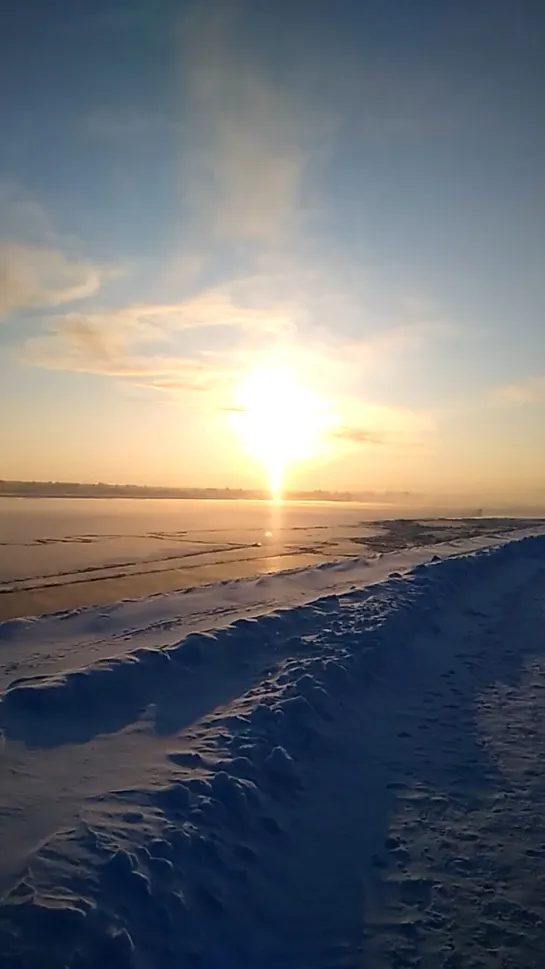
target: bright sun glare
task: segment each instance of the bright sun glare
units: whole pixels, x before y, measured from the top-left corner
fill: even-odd
[[[246,449],[265,466],[271,495],[275,498],[280,498],[288,466],[297,461],[307,459],[315,453],[327,423],[324,401],[317,395],[298,383],[289,369],[280,368],[256,371],[241,385],[238,403],[240,410],[237,414],[237,427]]]

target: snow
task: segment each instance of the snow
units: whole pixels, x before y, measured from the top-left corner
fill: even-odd
[[[385,579],[394,571],[404,574],[416,565],[428,562],[435,557],[443,558],[495,545],[499,539],[493,534],[484,534],[478,537],[458,539],[426,547],[414,547],[395,552],[369,554],[303,568],[262,575],[256,578],[228,580],[208,585],[97,606],[69,610],[38,617],[16,619],[0,622],[0,653],[3,667],[0,671],[0,688],[15,676],[19,677],[63,672],[68,668],[77,669],[99,658],[111,658],[133,649],[135,645],[154,648],[158,645],[174,644],[190,631],[216,629],[240,619],[306,604],[324,595],[345,593],[354,587],[366,588]],[[530,529],[524,527],[512,533],[513,539],[535,533],[540,530],[534,526]]]
[[[6,968],[167,967],[329,969],[352,966],[536,966],[545,941],[545,903],[541,883],[543,789],[538,754],[545,751],[541,692],[545,687],[545,535],[520,533],[502,544],[483,538],[367,558],[60,615],[4,623],[0,630],[5,679],[0,708],[5,744],[1,757],[0,819],[4,849],[0,866],[0,947]]]

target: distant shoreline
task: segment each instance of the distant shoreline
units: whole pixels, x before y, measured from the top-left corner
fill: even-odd
[[[62,499],[109,500],[113,499],[124,500],[168,500],[219,501],[261,501],[268,502],[276,500],[264,494],[260,495],[222,495],[214,496],[200,495],[128,494],[86,494],[64,493],[46,494],[30,493],[0,492],[0,498],[15,498],[24,500],[43,499],[57,500]],[[282,497],[282,501],[306,501],[369,504],[376,504],[381,506],[391,503],[384,501],[371,501],[355,497],[345,498],[340,498],[328,496],[305,496],[289,494]]]
[[[220,488],[177,488],[130,485],[114,485],[103,483],[49,482],[31,482],[2,480],[0,484],[0,497],[22,498],[94,498],[171,499],[200,500],[246,500],[271,501],[271,496],[267,491],[256,489]],[[407,492],[391,492],[379,493],[367,492],[359,493],[315,489],[310,491],[291,491],[282,496],[283,500],[300,501],[324,501],[386,504],[411,502],[421,497]]]
[[[347,503],[382,508],[394,507],[398,512],[403,508],[403,517],[442,517],[487,518],[522,517],[542,519],[545,515],[545,505],[538,503],[519,504],[512,502],[492,501],[484,507],[438,497],[433,498],[411,491],[358,492],[317,490],[310,491],[290,491],[281,496],[283,502]],[[269,503],[274,500],[266,490],[227,488],[177,488],[130,485],[115,485],[104,483],[50,482],[36,482],[0,480],[0,498],[19,499],[84,499],[89,500],[104,499],[218,501],[256,501]]]

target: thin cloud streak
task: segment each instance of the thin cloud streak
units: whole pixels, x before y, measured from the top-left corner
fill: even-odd
[[[255,332],[262,338],[267,333],[272,340],[277,332],[282,332],[290,320],[286,312],[279,309],[269,310],[236,305],[227,292],[210,291],[176,304],[143,304],[123,307],[116,310],[58,315],[43,319],[46,333],[26,340],[21,349],[21,360],[30,365],[52,369],[103,374],[115,376],[178,371],[181,359],[177,347],[184,334],[194,334],[193,349],[187,357],[216,357],[213,338],[217,328],[250,335]],[[162,344],[165,350],[159,356],[151,348]]]
[[[76,256],[69,256],[60,250],[10,241],[0,242],[0,317],[21,309],[59,306],[64,303],[85,299],[97,292],[105,278],[113,274],[113,268],[97,265]]]
[[[377,404],[357,398],[346,398],[340,402],[337,414],[337,424],[331,428],[329,436],[336,441],[340,448],[346,447],[354,452],[363,448],[381,446],[397,452],[412,452],[431,453],[435,445],[436,426],[431,414],[406,407]]]
[[[356,444],[363,444],[381,445],[385,443],[385,439],[374,432],[365,428],[342,426],[331,431],[331,437],[343,441],[347,441]]]

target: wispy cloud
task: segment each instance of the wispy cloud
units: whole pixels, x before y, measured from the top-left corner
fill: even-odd
[[[189,390],[231,386],[238,379],[254,369],[289,365],[302,383],[328,396],[357,400],[367,375],[395,372],[437,337],[437,330],[430,324],[415,322],[399,325],[357,341],[344,339],[326,328],[314,334],[300,329],[305,310],[297,301],[277,303],[253,285],[236,285],[205,291],[174,304],[135,304],[112,310],[58,314],[43,319],[41,333],[27,340],[21,350],[21,360],[27,364],[53,370],[91,373],[147,383],[153,389],[175,395]],[[339,440],[363,443],[368,424],[351,416],[340,421]],[[381,439],[393,440],[381,419]],[[219,405],[227,408],[234,402],[226,398]],[[372,435],[377,423],[377,410],[373,416]]]
[[[240,297],[246,289],[234,290],[211,290],[176,304],[142,304],[109,311],[57,315],[46,320],[47,331],[26,341],[22,349],[23,363],[49,369],[102,375],[150,392],[168,402],[182,401],[195,394],[192,406],[226,416],[238,409],[237,388],[249,374],[263,368],[288,365],[301,383],[325,399],[332,416],[328,436],[332,450],[339,454],[379,445],[395,452],[430,451],[436,429],[430,415],[404,407],[372,403],[361,394],[361,376],[398,361],[406,362],[410,353],[419,354],[434,332],[418,325],[394,328],[367,341],[349,342],[331,338],[313,341],[302,337],[297,328],[297,306],[244,305]],[[218,347],[218,327],[229,335],[226,344]]]
[[[17,242],[0,242],[0,317],[18,309],[29,308],[51,307],[86,298],[95,293],[112,270],[107,267],[97,265],[77,256],[70,256],[57,249],[21,244]]]
[[[515,407],[522,407],[527,405],[545,403],[545,375],[534,375],[518,381],[495,388],[492,392],[491,398],[492,404]]]
[[[44,369],[97,375],[120,380],[127,384],[174,398],[196,391],[218,391],[231,377],[229,369],[223,361],[216,367],[212,360],[171,351],[151,352],[149,346],[158,342],[144,323],[133,321],[128,328],[109,329],[104,325],[99,325],[82,317],[71,316],[57,321],[52,332],[29,340],[22,347],[21,362]]]
[[[366,301],[362,266],[340,266],[328,238],[316,245],[305,220],[306,205],[316,202],[311,174],[316,152],[328,151],[333,130],[322,104],[321,117],[315,113],[316,98],[304,98],[304,85],[284,85],[278,70],[273,81],[263,61],[254,64],[251,50],[241,44],[241,23],[232,4],[204,3],[182,25],[180,116],[147,119],[136,114],[119,119],[100,111],[88,120],[88,133],[99,139],[156,137],[162,124],[181,141],[179,189],[184,201],[184,233],[171,272],[164,266],[165,291],[176,294],[173,302],[141,303],[80,313],[58,314],[43,320],[41,333],[25,342],[21,360],[33,366],[113,377],[124,386],[144,388],[167,400],[185,399],[195,391],[195,404],[227,414],[236,409],[236,386],[249,371],[273,365],[278,358],[294,366],[302,383],[329,397],[337,415],[329,444],[339,452],[378,445],[401,449],[429,447],[434,431],[429,417],[406,408],[366,403],[361,394],[366,380],[396,372],[443,333],[443,327],[430,320],[429,307],[407,306],[399,319],[375,318]],[[224,282],[181,300],[178,295],[219,276]]]
[[[375,432],[366,428],[358,427],[342,426],[334,429],[331,433],[331,436],[336,439],[360,445],[366,444],[377,445],[384,444],[384,438],[380,436]]]
[[[273,85],[263,68],[252,64],[247,52],[240,49],[240,13],[231,5],[204,4],[201,12],[184,19],[182,30],[182,79],[184,106],[193,140],[189,150],[184,146],[185,199],[205,223],[205,228],[221,238],[246,240],[259,243],[272,243],[293,226],[300,206],[299,194],[306,161],[319,130],[311,111],[300,102],[296,91],[283,90],[277,81]]]
[[[234,341],[237,334],[250,335],[256,330],[261,340],[266,333],[272,335],[286,325],[288,317],[279,310],[275,311],[237,305],[229,294],[221,291],[209,291],[177,304],[142,304],[106,311],[57,315],[44,319],[45,332],[26,341],[21,349],[21,360],[27,364],[53,370],[91,373],[115,377],[139,378],[150,377],[150,385],[160,390],[176,390],[201,389],[212,384],[212,374],[231,372],[234,354],[216,351],[218,328],[232,332]],[[172,375],[172,379],[160,382],[156,378],[162,374]]]
[[[57,307],[69,302],[83,300],[95,294],[106,280],[119,272],[118,267],[97,262],[82,255],[75,240],[62,237],[55,232],[45,208],[16,182],[0,178],[0,319],[18,310]]]
[[[339,422],[331,428],[330,435],[340,446],[345,445],[349,448],[357,450],[367,447],[383,446],[398,452],[414,451],[429,452],[434,448],[436,428],[432,415],[425,412],[405,407],[371,403],[357,398],[344,400],[342,407],[339,411]]]
[[[351,367],[361,372],[362,368],[366,370],[372,368],[375,373],[386,368],[390,369],[420,355],[439,342],[451,337],[453,331],[442,323],[410,321],[403,323],[397,323],[369,334],[366,338],[342,340],[339,351],[342,357]]]

